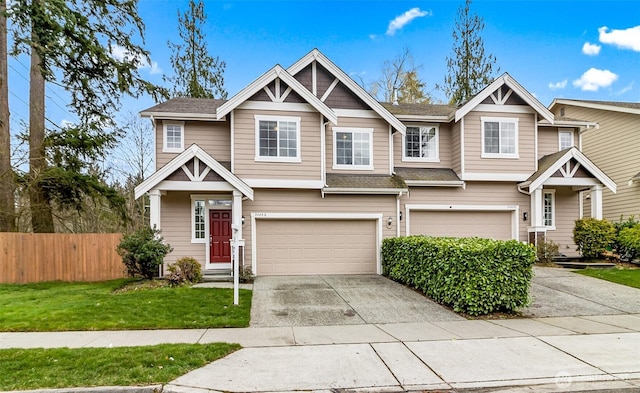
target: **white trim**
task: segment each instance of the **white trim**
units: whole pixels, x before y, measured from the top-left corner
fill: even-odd
[[[190,194],[191,205],[191,244],[204,244],[208,245],[209,225],[209,210],[231,210],[232,206],[230,207],[218,206],[214,209],[210,209],[208,203],[209,200],[231,200],[228,194],[220,195],[222,194]],[[204,221],[205,227],[204,238],[200,239],[195,237],[195,201],[203,201],[204,205]],[[209,264],[208,250],[204,249],[207,255],[206,260],[206,264]]]
[[[235,112],[231,112],[230,115],[230,144],[231,172],[234,173],[235,171]]]
[[[394,145],[392,128],[389,124],[388,129],[389,129],[388,138],[389,160],[389,175],[393,177],[394,171]]]
[[[306,103],[275,102],[263,101],[245,101],[236,108],[234,109],[251,110],[287,111],[302,112],[318,112],[314,107]]]
[[[217,191],[231,191],[235,188],[227,182],[223,181],[200,182],[184,181],[176,181],[162,180],[155,187],[156,189],[166,191],[202,191],[206,192]]]
[[[298,180],[276,179],[242,179],[246,184],[253,188],[284,188],[307,189],[321,189],[325,186],[324,181],[320,180]]]
[[[501,105],[483,104],[479,104],[472,110],[469,112],[477,112],[501,113],[524,114],[529,114],[536,113],[530,106],[520,105]]]
[[[460,175],[464,175],[465,173],[465,140],[464,136],[465,120],[466,119],[462,118],[460,124],[460,151],[461,155],[460,162],[461,167],[460,170]]]
[[[519,158],[519,118],[503,117],[487,117],[483,116],[480,117],[481,127],[481,158],[515,159]],[[489,123],[487,122],[498,123],[499,127],[499,142],[500,140],[499,148],[502,148],[502,123],[514,123],[515,127],[515,153],[489,153],[485,152],[485,123]]]
[[[291,75],[295,75],[309,64],[315,61],[322,65],[326,69],[336,77],[349,89],[358,97],[362,100],[385,120],[401,133],[404,134],[405,130],[404,124],[392,114],[367,92],[323,54],[318,49],[314,49],[293,64],[287,70]]]
[[[405,185],[412,187],[465,187],[465,181],[439,181],[417,180],[405,180]]]
[[[539,156],[538,143],[539,131],[537,117],[534,113],[533,117],[534,125],[534,171],[538,170],[539,161],[538,163],[540,157]]]
[[[254,160],[261,162],[282,162],[299,163],[302,161],[301,156],[301,117],[264,115],[256,114],[254,117],[254,122],[255,126],[254,130],[255,136],[255,153]],[[279,131],[275,131],[278,133],[278,145],[276,149],[279,156],[260,156],[260,130],[259,125],[261,121],[273,121],[277,122],[279,128],[280,122],[292,122],[296,123],[296,157],[279,157],[280,150],[279,145],[280,138],[279,137]]]
[[[504,85],[508,86],[540,115],[552,123],[554,118],[554,115],[530,93],[515,80],[508,73],[504,73],[503,75],[497,78],[489,85],[455,112],[455,120],[458,121],[484,101],[488,97]]]
[[[542,189],[542,202],[543,226],[548,230],[556,230],[556,200],[555,196],[556,190],[554,189]],[[545,218],[544,216],[545,212],[545,208],[544,203],[546,194],[551,194],[551,207],[552,209],[551,216],[552,225],[545,225]]]
[[[341,187],[339,188],[323,188],[322,191],[323,196],[326,194],[351,194],[355,195],[359,194],[374,195],[399,195],[403,193],[407,193],[409,189],[389,188],[355,188]]]
[[[223,118],[217,119],[215,113],[187,113],[167,112],[163,112],[143,111],[139,113],[141,117],[146,117],[153,118],[161,120],[177,120],[181,121],[196,120],[200,121],[223,122],[227,120]]]
[[[364,118],[373,119],[378,119],[382,118],[373,110],[351,109],[334,109],[334,111],[338,117]]]
[[[317,96],[317,67],[316,62],[312,62],[312,94],[316,96]],[[320,100],[323,101],[325,100]]]
[[[435,157],[407,157],[406,153],[407,141],[406,143],[407,134],[406,136],[407,131],[405,131],[405,135],[402,136],[402,162],[421,162],[440,163],[439,155],[440,145],[439,146],[440,136],[439,124],[407,124],[407,130],[410,128],[418,128],[419,132],[423,127],[428,129],[435,128]]]
[[[453,118],[452,116],[440,115],[406,115],[398,114],[394,116],[403,121],[410,121],[417,122],[415,121],[436,122],[450,122]]]
[[[342,127],[341,127],[332,127],[333,147],[333,164],[332,169],[339,170],[374,170],[373,160],[374,161],[373,151],[374,152],[373,146],[374,138],[373,139],[374,132],[373,128]],[[337,164],[337,139],[336,135],[338,132],[356,134],[354,133],[367,134],[369,138],[369,165],[343,164]],[[354,154],[353,149],[353,143],[352,145],[352,154]],[[353,136],[351,141],[353,142]]]
[[[265,92],[272,102],[279,102],[276,97],[271,91],[268,86],[264,86],[262,90]]]
[[[327,90],[320,99],[322,102],[326,102],[325,101],[332,92],[339,82],[339,80],[340,79],[336,78],[334,80],[329,86]]]
[[[549,107],[551,109],[557,105],[568,105],[581,107],[595,109],[618,112],[634,114],[640,114],[640,109],[634,108],[630,108],[613,105],[609,105],[604,103],[583,102],[579,100],[563,99],[555,99]]]
[[[567,148],[575,146],[574,138],[575,138],[574,134],[574,130],[570,128],[558,128],[558,151],[563,150]],[[571,136],[571,145],[563,148],[561,144],[562,142],[562,137],[561,139],[562,134],[570,134]]]
[[[162,151],[165,153],[180,153],[184,151],[184,147],[185,121],[168,121],[162,120],[162,135],[163,139],[162,146]],[[180,148],[167,148],[167,126],[171,126],[180,126]]]
[[[519,205],[454,205],[420,204],[408,204],[404,206],[406,211],[405,230],[406,236],[410,236],[410,223],[411,211],[479,211],[484,212],[493,211],[497,212],[512,211],[512,216],[511,229],[512,239],[517,240],[519,239]]]
[[[153,131],[153,151],[152,155],[153,163],[154,168],[157,168],[157,138],[157,133],[158,133],[156,120],[153,116],[149,116],[152,123]]]
[[[551,177],[542,183],[542,184],[546,186],[591,186],[601,184],[599,180],[593,178],[573,177],[575,178],[555,177]]]
[[[529,178],[530,174],[526,173],[497,173],[481,172],[473,173],[467,172],[460,176],[461,180],[466,181],[518,181],[522,182]]]
[[[323,186],[326,184],[326,123],[324,122],[324,118],[321,113],[319,116],[321,134],[320,132],[320,148],[321,150],[320,175]]]
[[[283,213],[261,212],[251,212],[251,233],[252,245],[251,249],[252,267],[254,274],[259,275],[257,267],[257,231],[256,220],[260,219],[271,220],[283,219],[284,220],[371,220],[375,220],[377,228],[376,235],[376,266],[377,274],[381,274],[381,259],[380,255],[382,238],[382,226],[383,214],[379,213]]]

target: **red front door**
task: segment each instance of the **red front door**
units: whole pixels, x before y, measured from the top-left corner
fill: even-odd
[[[231,248],[230,244],[232,235],[231,234],[231,210],[210,210],[210,235],[210,263],[231,263]]]

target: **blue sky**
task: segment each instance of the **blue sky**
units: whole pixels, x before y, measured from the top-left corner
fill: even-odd
[[[453,42],[451,36],[458,8],[464,2],[447,0],[431,1],[219,1],[204,1],[208,18],[205,30],[211,53],[226,61],[225,86],[231,96],[277,63],[286,68],[314,48],[318,48],[347,73],[368,83],[378,79],[384,61],[398,56],[406,46],[411,52],[429,91],[442,82],[446,71],[445,57],[451,54]],[[482,34],[486,51],[495,55],[501,72],[508,72],[547,106],[555,97],[640,102],[640,0],[617,1],[573,0],[538,1],[474,0],[472,10],[484,18],[485,28]],[[177,41],[177,11],[186,9],[188,1],[139,0],[139,12],[146,25],[146,48],[151,51],[152,64],[141,69],[141,74],[155,83],[162,83],[162,73],[171,74],[167,40]],[[28,89],[26,82],[28,58],[10,60],[10,101],[13,129],[27,114]],[[66,94],[55,86],[48,86],[48,117],[56,123],[74,119],[66,109]],[[154,104],[149,97],[136,100],[126,98],[123,102],[127,110],[140,111]],[[442,92],[432,91],[435,97],[444,100]]]

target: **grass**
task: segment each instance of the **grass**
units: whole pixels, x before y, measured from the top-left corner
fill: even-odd
[[[577,273],[601,279],[631,287],[640,288],[640,269],[585,269],[583,270],[576,271]]]
[[[180,287],[174,288],[167,287],[113,292],[131,280],[116,280],[95,283],[76,283],[54,282],[20,285],[0,285],[0,331],[56,331],[99,330],[162,329],[195,328],[243,327],[249,326],[251,302],[251,290],[240,290],[240,306],[233,306],[233,290],[229,289]]]
[[[71,349],[67,348],[47,349],[8,349],[0,350],[0,390],[24,390],[29,389],[104,386],[122,386],[164,384],[192,370],[203,366],[240,348],[238,344],[213,343],[215,344],[168,344],[153,346],[109,348],[89,348]]]

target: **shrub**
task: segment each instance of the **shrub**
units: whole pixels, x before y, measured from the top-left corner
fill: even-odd
[[[239,282],[244,283],[251,283],[254,281],[255,277],[253,274],[251,266],[242,266],[239,270]]]
[[[538,262],[543,263],[552,263],[554,256],[558,255],[559,245],[551,240],[540,240],[537,245],[536,250],[537,258]]]
[[[640,257],[640,224],[638,224],[633,227],[629,228],[625,228],[620,231],[617,241],[625,251],[625,255],[624,256],[626,260],[630,261],[636,258]]]
[[[168,272],[167,278],[171,286],[178,286],[183,284],[187,284],[189,285],[197,283],[201,281],[202,277],[201,265],[197,260],[191,257],[183,257],[168,266]]]
[[[128,274],[132,277],[143,277],[151,280],[158,272],[158,266],[162,263],[164,258],[172,249],[169,245],[164,243],[159,230],[153,229],[149,227],[143,227],[132,233],[124,236],[117,247],[117,252],[121,255]]]
[[[423,292],[437,302],[450,306],[454,311],[477,315],[490,313],[494,311],[512,311],[527,305],[529,301],[528,290],[533,273],[532,265],[535,260],[535,252],[534,247],[514,240],[504,241],[476,238],[436,238],[420,236],[384,239],[382,247],[383,274],[394,280],[411,286]]]
[[[612,247],[616,236],[616,231],[612,223],[606,220],[600,220],[592,218],[583,218],[575,221],[575,226],[573,232],[573,238],[579,252],[586,258],[597,258],[609,248]]]
[[[621,232],[622,230],[635,227],[636,225],[640,225],[640,222],[635,220],[634,216],[632,215],[625,221],[622,220],[622,215],[620,221],[613,224],[616,230],[616,238],[613,247],[619,256],[621,260],[629,261],[633,259],[639,255],[633,251],[633,247],[630,249],[626,247],[626,245],[621,242]]]

